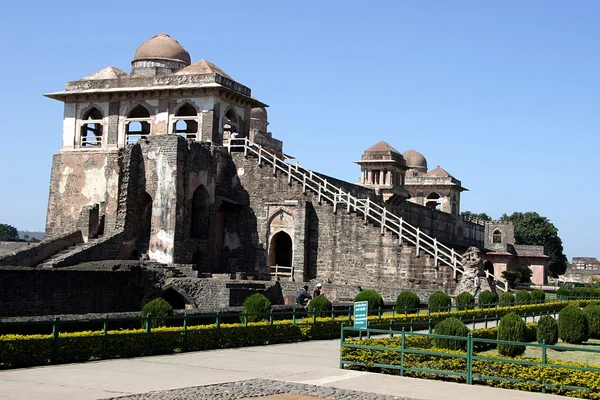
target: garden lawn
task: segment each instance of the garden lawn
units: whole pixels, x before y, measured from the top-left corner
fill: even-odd
[[[595,365],[600,368],[600,353],[592,353],[580,351],[559,351],[551,349],[547,349],[547,360],[562,361],[566,362],[581,363],[589,365]],[[566,347],[571,347],[577,350],[600,350],[600,340],[591,339],[580,345],[575,345],[562,342],[557,343],[557,346]],[[527,346],[526,351],[522,357],[540,359],[542,356],[542,351],[541,347],[535,347]],[[493,349],[485,352],[479,353],[481,355],[498,355],[497,349]]]

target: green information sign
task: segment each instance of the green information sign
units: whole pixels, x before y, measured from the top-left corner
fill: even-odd
[[[354,302],[354,328],[363,329],[367,329],[368,304],[368,301],[363,301],[359,302]]]

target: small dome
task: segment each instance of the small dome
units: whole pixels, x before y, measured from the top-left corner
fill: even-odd
[[[133,61],[150,60],[159,60],[178,61],[189,65],[191,62],[190,54],[174,39],[165,33],[162,33],[147,40],[136,50]]]
[[[415,168],[427,171],[427,162],[424,156],[420,153],[412,149],[403,153],[403,156],[406,161],[407,166],[410,168]]]
[[[265,108],[263,107],[259,107],[255,108],[251,108],[251,118],[256,119],[263,121],[267,121],[267,112]]]

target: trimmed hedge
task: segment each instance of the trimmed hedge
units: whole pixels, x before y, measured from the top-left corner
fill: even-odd
[[[588,324],[588,328],[589,338],[596,339],[600,339],[600,305],[594,304],[590,304],[584,308],[583,311],[587,319]]]
[[[510,313],[501,318],[498,328],[498,340],[517,342],[524,342],[526,339],[526,323],[515,313]],[[504,356],[513,357],[522,355],[526,349],[524,345],[517,345],[500,343],[498,346],[498,353]]]
[[[515,304],[515,297],[512,293],[508,292],[507,292],[500,294],[498,301],[498,305],[501,306],[510,306]]]
[[[465,337],[469,334],[469,330],[463,322],[453,316],[440,322],[436,325],[434,333],[438,335],[456,336]],[[453,350],[466,350],[466,340],[439,338],[434,338],[434,345],[435,347]]]
[[[498,302],[498,296],[492,292],[488,290],[486,290],[479,294],[478,303],[481,306],[490,306],[488,307],[495,306]]]
[[[308,310],[311,314],[315,310],[317,316],[324,317],[330,315],[332,308],[332,304],[330,300],[324,295],[319,295],[309,301],[308,306]]]
[[[531,301],[531,297],[530,292],[525,290],[522,290],[517,292],[515,296],[515,300],[516,304],[529,304]]]
[[[436,311],[441,310],[441,311],[448,310],[451,306],[451,298],[445,292],[437,291],[431,295],[428,299],[428,306],[432,311]]]
[[[244,300],[242,307],[242,315],[240,315],[240,319],[243,323],[247,319],[248,322],[258,322],[269,318],[265,315],[256,315],[259,314],[264,314],[268,313],[271,309],[271,302],[267,297],[260,293],[255,293]]]
[[[556,295],[560,298],[561,297],[568,297],[571,295],[571,291],[567,288],[563,286],[562,286],[556,291]]]
[[[165,300],[161,298],[157,298],[144,305],[142,309],[141,314],[142,318],[146,318],[149,314],[152,318],[150,324],[153,329],[160,326],[164,326],[167,322],[163,319],[153,319],[159,317],[165,317],[173,315],[173,307]],[[142,319],[141,323],[143,328],[146,329],[146,320]]]
[[[368,306],[369,310],[376,310],[384,306],[383,297],[377,292],[373,290],[364,290],[359,292],[354,299],[354,302],[364,301],[368,301]]]
[[[536,289],[531,292],[531,301],[534,303],[540,303],[544,302],[546,297],[546,293],[544,291],[537,289]]]
[[[397,298],[395,305],[395,309],[397,313],[403,313],[413,311],[419,308],[420,304],[420,299],[416,294],[411,291],[406,290],[400,293]]]
[[[559,338],[569,343],[575,344],[579,344],[588,340],[588,324],[587,319],[583,311],[578,306],[570,305],[560,311],[558,323],[559,331]]]
[[[459,294],[456,298],[456,304],[459,310],[471,309],[474,308],[475,300],[474,296],[469,292],[464,291]]]
[[[558,341],[558,325],[554,318],[550,316],[546,315],[541,317],[538,321],[537,334],[536,333],[537,342],[552,345],[556,344]]]

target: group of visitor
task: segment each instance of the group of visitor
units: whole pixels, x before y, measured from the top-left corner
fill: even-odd
[[[322,294],[321,290],[322,286],[319,282],[315,287],[312,297],[308,291],[309,287],[308,285],[304,285],[299,291],[296,297],[296,304],[300,305],[304,307],[307,307],[309,301],[313,298],[318,296]]]

